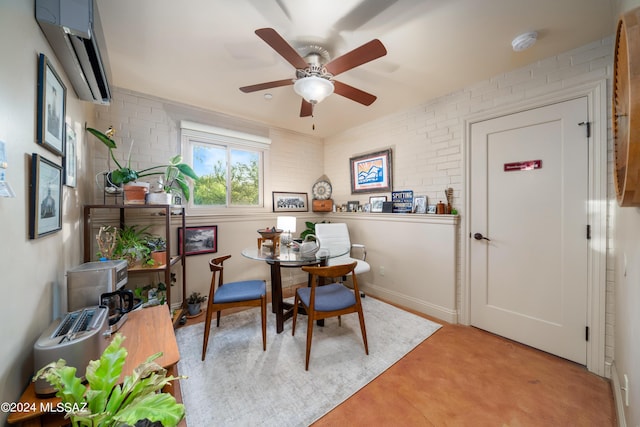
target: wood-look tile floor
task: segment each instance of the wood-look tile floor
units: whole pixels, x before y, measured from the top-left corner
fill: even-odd
[[[377,378],[315,423],[313,427],[342,426],[496,426],[506,427],[543,426],[616,426],[615,408],[609,380],[587,372],[586,367],[472,327],[447,324],[439,320],[422,315],[444,326]],[[190,321],[204,321],[204,315]]]

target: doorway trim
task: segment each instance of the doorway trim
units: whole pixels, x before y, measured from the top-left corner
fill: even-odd
[[[607,191],[607,149],[608,145],[607,130],[607,89],[606,80],[600,80],[565,89],[546,95],[515,104],[511,104],[468,116],[463,121],[464,142],[462,148],[463,165],[462,178],[465,217],[461,223],[460,250],[464,260],[461,264],[461,272],[459,319],[460,324],[470,325],[471,318],[470,289],[470,247],[469,243],[470,223],[470,197],[469,192],[471,127],[474,123],[586,96],[588,100],[588,114],[591,130],[589,145],[588,221],[591,227],[591,238],[588,242],[588,263],[587,316],[586,322],[589,329],[589,340],[587,344],[587,370],[601,376],[611,375],[605,367],[606,278],[607,238],[608,196]]]

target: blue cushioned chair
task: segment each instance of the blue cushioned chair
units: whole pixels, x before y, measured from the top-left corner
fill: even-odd
[[[223,278],[223,262],[231,257],[230,255],[220,257],[211,259],[209,263],[212,276],[207,306],[202,355],[202,360],[205,360],[206,351],[208,343],[212,313],[217,311],[217,328],[220,324],[221,310],[235,307],[252,306],[261,307],[262,327],[263,351],[266,351],[266,285],[264,280],[253,280],[224,283]],[[216,282],[216,275],[219,277]]]
[[[306,310],[308,317],[308,322],[306,346],[306,356],[305,369],[308,371],[313,329],[313,324],[317,320],[333,317],[338,317],[340,323],[340,315],[358,313],[361,331],[364,344],[365,352],[368,356],[368,347],[364,317],[361,304],[361,298],[355,272],[356,263],[328,266],[305,266],[301,269],[310,274],[310,286],[296,289],[293,316],[292,335],[295,335],[295,329],[299,304]],[[353,290],[348,288],[341,283],[323,284],[328,279],[333,279],[341,277],[352,274]]]

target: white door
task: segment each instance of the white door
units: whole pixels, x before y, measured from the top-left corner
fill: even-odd
[[[588,189],[588,148],[587,127],[579,124],[587,121],[587,97],[576,99],[472,124],[470,151],[470,264],[471,324],[480,328],[582,364],[586,364],[587,289],[588,267],[587,217]]]

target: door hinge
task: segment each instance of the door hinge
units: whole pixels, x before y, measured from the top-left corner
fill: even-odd
[[[578,123],[579,126],[586,126],[587,138],[590,138],[591,136],[591,123],[587,121],[583,122]]]
[[[591,238],[591,230],[590,225],[587,225],[586,228],[586,237],[589,241]]]
[[[589,341],[589,328],[587,325],[585,328],[585,340],[588,341]]]

